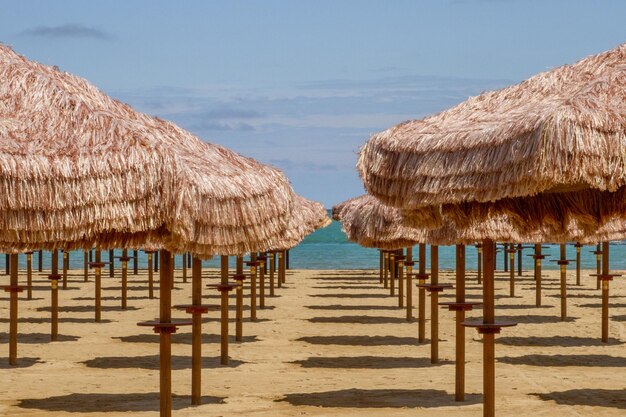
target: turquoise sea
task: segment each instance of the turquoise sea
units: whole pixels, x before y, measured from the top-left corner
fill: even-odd
[[[363,248],[356,244],[348,242],[339,222],[334,221],[328,227],[321,229],[306,237],[302,243],[290,251],[290,267],[294,269],[367,269],[378,268],[379,262],[378,250]],[[614,270],[626,270],[626,245],[622,242],[611,242],[610,268]],[[455,253],[455,246],[441,246],[439,250],[439,261],[441,269],[454,269]],[[582,268],[595,269],[596,265],[595,255],[590,252],[595,251],[595,246],[584,246],[581,250],[581,258]],[[477,260],[477,250],[471,246],[466,249],[466,264],[468,269],[475,269]],[[83,252],[71,252],[70,257],[70,268],[83,268]],[[551,247],[542,250],[544,254],[549,255],[549,259],[557,259],[559,255],[559,245],[547,245]],[[533,250],[525,249],[523,259],[523,267],[527,270],[532,268],[532,258],[526,255],[531,254]],[[147,263],[147,256],[140,250],[139,255],[139,268],[145,268]],[[567,259],[575,259],[575,248],[571,245],[567,245]],[[216,267],[220,264],[218,258],[204,262],[204,267]],[[44,252],[43,260],[45,269],[49,268],[50,256],[49,252]],[[545,261],[542,266],[547,269],[558,269],[557,264]],[[503,253],[497,253],[498,270],[503,268]],[[0,271],[5,269],[5,257],[0,255]],[[176,267],[182,267],[182,256],[176,256]],[[20,268],[25,268],[25,256],[20,254]],[[37,255],[33,255],[33,266],[36,270],[37,261]],[[103,252],[102,261],[108,260],[108,252]],[[115,251],[115,256],[121,256],[121,251]],[[414,248],[414,257],[417,257],[417,248]],[[427,262],[430,256],[427,249]],[[131,250],[128,256],[132,256]],[[131,262],[128,268],[132,268]]]

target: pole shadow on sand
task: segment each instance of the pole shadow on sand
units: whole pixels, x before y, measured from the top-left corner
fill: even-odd
[[[43,398],[21,400],[18,404],[20,408],[62,412],[82,413],[109,412],[158,412],[160,408],[158,391],[148,393],[75,393],[67,395]],[[172,409],[179,410],[191,407],[190,396],[172,394]],[[220,404],[224,402],[225,397],[202,396],[202,404]]]
[[[426,389],[405,390],[399,389],[377,390],[351,389],[321,392],[288,394],[278,401],[284,401],[296,406],[336,407],[343,408],[412,408],[455,407],[471,405],[480,403],[482,396],[478,394],[467,394],[465,402],[459,403],[454,401],[454,396],[444,390]]]

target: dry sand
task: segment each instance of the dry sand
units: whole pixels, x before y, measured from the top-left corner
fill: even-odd
[[[183,328],[174,336],[173,363],[174,416],[269,416],[322,415],[347,416],[482,416],[481,395],[482,388],[481,341],[475,330],[467,330],[467,402],[454,403],[454,313],[440,310],[440,365],[430,365],[428,344],[417,344],[417,324],[404,321],[405,313],[380,285],[375,271],[289,271],[287,286],[267,301],[269,308],[259,312],[259,322],[244,324],[245,342],[231,344],[231,366],[219,366],[218,312],[209,312],[203,328],[205,333],[203,382],[204,406],[189,407],[191,350],[189,328]],[[60,291],[60,341],[49,343],[49,285],[43,274],[35,276],[34,301],[20,300],[19,367],[8,366],[8,296],[3,295],[0,301],[0,416],[155,415],[158,407],[158,337],[135,323],[157,316],[158,300],[148,300],[145,273],[129,277],[129,311],[119,310],[119,278],[103,277],[103,323],[93,323],[93,282],[82,283],[82,271],[72,271],[69,290]],[[618,278],[612,283],[610,344],[600,344],[600,293],[585,270],[581,287],[569,285],[569,322],[560,322],[557,271],[544,272],[544,308],[534,308],[534,286],[528,271],[518,281],[516,298],[508,298],[508,274],[498,272],[496,312],[521,323],[515,328],[505,329],[497,339],[497,414],[501,416],[622,416],[626,415],[626,356],[624,324],[626,320],[626,278]],[[190,299],[191,283],[183,284],[178,270],[173,303],[187,303]],[[480,300],[480,289],[470,272],[467,298]],[[206,299],[211,303],[218,303],[217,293],[205,288]],[[453,282],[452,272],[444,272],[440,281]],[[215,281],[217,271],[207,271],[207,283]],[[441,301],[449,300],[453,291],[446,292]],[[573,271],[568,271],[568,282],[573,283]],[[187,314],[178,312],[175,317],[185,318]],[[480,317],[479,309],[469,315]]]

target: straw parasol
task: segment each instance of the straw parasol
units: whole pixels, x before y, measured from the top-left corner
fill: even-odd
[[[171,415],[170,336],[178,324],[171,319],[172,252],[190,252],[201,259],[215,254],[235,254],[268,249],[281,242],[291,210],[294,193],[283,173],[219,146],[203,142],[189,133],[168,122],[136,112],[129,106],[108,97],[83,79],[28,60],[4,45],[0,45],[0,150],[0,218],[0,250],[13,254],[42,248],[51,250],[135,248],[161,249],[160,319],[145,323],[161,334],[161,415]],[[53,290],[58,280],[58,271],[53,267]],[[12,291],[19,291],[16,285],[10,285]]]
[[[189,251],[204,258],[216,253],[234,254],[267,248],[279,239],[289,213],[293,193],[287,179],[280,171],[239,155],[221,146],[205,143],[171,123],[136,112],[129,106],[110,98],[82,79],[27,60],[0,44],[0,73],[4,81],[0,87],[0,154],[2,158],[0,173],[2,224],[0,231],[0,246],[8,252],[59,248],[63,249],[131,247],[161,246],[173,252]]]
[[[479,222],[492,214],[507,214],[514,225],[526,234],[540,236],[544,230],[543,241],[564,242],[570,238],[572,229],[581,230],[583,235],[592,234],[612,221],[625,219],[624,195],[626,188],[626,162],[623,151],[626,138],[626,43],[610,51],[587,58],[573,65],[560,67],[513,86],[474,97],[446,111],[424,119],[406,122],[373,136],[362,149],[357,166],[367,191],[389,204],[401,209],[411,221],[423,221],[429,227],[439,227],[449,217],[457,226],[466,227],[468,222]],[[485,262],[483,322],[475,324],[484,335],[485,415],[494,416],[494,335],[507,323],[495,323],[493,304],[493,240],[498,239],[503,230],[482,231]],[[608,298],[608,281],[613,278],[603,264],[603,297]],[[605,335],[603,307],[603,340]]]
[[[523,207],[510,209],[522,215],[522,209],[545,208],[542,201],[533,202],[529,197],[567,193],[569,206],[586,212],[585,201],[579,193],[591,190],[614,192],[626,185],[625,160],[623,149],[626,120],[626,43],[612,50],[535,76],[519,84],[501,90],[480,94],[448,110],[424,119],[406,122],[373,136],[362,149],[357,166],[368,191],[386,203],[407,210],[430,206],[469,202],[490,202],[507,198],[524,197]],[[537,215],[551,210],[545,210],[525,216],[536,222],[540,221]]]

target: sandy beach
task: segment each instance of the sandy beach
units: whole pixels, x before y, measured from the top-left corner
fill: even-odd
[[[466,403],[454,402],[454,312],[440,310],[440,364],[431,366],[429,344],[417,344],[417,322],[408,323],[395,298],[378,283],[377,271],[289,270],[286,284],[258,315],[258,322],[244,324],[244,343],[230,345],[231,365],[219,366],[218,312],[208,312],[204,323],[203,406],[190,407],[191,329],[182,327],[173,339],[173,369],[174,415],[183,416],[327,416],[481,416],[482,350],[479,334],[467,329]],[[44,274],[34,274],[34,299],[26,302],[24,293],[20,299],[18,367],[8,366],[8,299],[5,293],[0,300],[0,416],[127,415],[146,416],[158,413],[158,336],[135,323],[157,317],[158,301],[148,299],[146,274],[129,275],[129,310],[120,310],[120,278],[103,277],[103,323],[93,323],[93,277],[84,284],[81,270],[71,271],[69,289],[60,292],[59,342],[49,343],[49,285]],[[497,414],[501,416],[537,415],[542,416],[623,416],[626,411],[625,347],[626,291],[622,277],[611,283],[610,344],[600,343],[600,292],[586,270],[582,274],[583,286],[574,286],[574,271],[568,271],[568,322],[559,321],[558,271],[544,271],[544,308],[534,308],[534,283],[528,270],[517,280],[517,298],[508,298],[508,273],[499,271],[496,276],[496,315],[519,322],[517,327],[503,330],[496,343]],[[182,283],[181,270],[177,270],[173,303],[189,303],[192,283]],[[479,300],[481,289],[470,270],[468,278],[468,300]],[[206,302],[218,304],[218,293],[204,288]],[[206,284],[216,282],[217,270],[204,271]],[[452,271],[443,271],[439,280],[453,283]],[[442,301],[451,300],[453,290],[442,295]],[[173,317],[186,318],[185,312],[175,312]],[[480,317],[478,309],[468,315]]]

